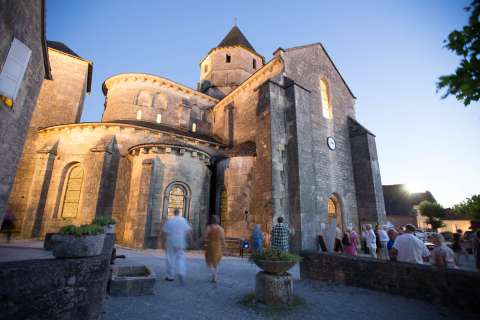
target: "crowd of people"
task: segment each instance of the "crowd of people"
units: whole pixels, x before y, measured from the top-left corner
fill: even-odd
[[[351,226],[347,227],[345,232],[342,233],[339,227],[337,227],[335,240],[335,244],[333,250],[336,253],[341,253],[352,256],[356,256],[361,253],[376,259],[423,264],[429,264],[443,268],[458,268],[459,262],[463,257],[469,263],[470,256],[465,248],[466,241],[462,235],[462,230],[457,230],[453,237],[452,247],[448,246],[443,235],[436,233],[431,233],[428,239],[433,245],[433,249],[429,250],[426,244],[415,235],[416,230],[415,226],[409,224],[402,228],[396,228],[386,225],[382,226],[376,225],[374,228],[371,224],[367,224],[362,227],[360,235],[355,232]],[[480,270],[480,231],[477,231],[472,241],[472,253],[475,260],[476,267]],[[325,239],[319,239],[319,246],[321,251],[329,251],[321,243]]]

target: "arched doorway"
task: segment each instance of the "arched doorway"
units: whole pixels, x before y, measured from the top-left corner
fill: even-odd
[[[336,224],[336,226],[340,228],[343,232],[344,226],[341,208],[338,198],[334,195],[332,195],[328,200],[327,209],[328,215],[327,213],[328,224],[330,224],[335,218]]]

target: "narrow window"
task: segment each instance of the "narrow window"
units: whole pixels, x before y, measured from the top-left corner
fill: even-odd
[[[320,79],[320,91],[322,107],[322,113],[324,117],[329,119],[332,118],[332,111],[330,93],[327,81],[324,78]]]
[[[253,69],[256,69],[257,67],[257,62],[254,58],[253,60]]]
[[[141,120],[142,116],[142,111],[140,110],[138,110],[136,115],[136,119],[139,120]]]
[[[204,68],[204,73],[207,73],[208,71],[208,65],[205,65]]]
[[[230,63],[231,62],[231,58],[230,54],[226,54],[226,63]]]
[[[137,99],[136,104],[140,106],[151,107],[153,102],[153,96],[150,92],[144,91],[140,91],[138,95],[137,94]]]
[[[196,132],[197,131],[197,127],[196,123],[193,123],[192,126],[192,132]]]
[[[61,217],[66,218],[75,218],[77,215],[83,179],[83,169],[78,165],[74,165],[69,171],[66,177],[66,185],[64,193]]]
[[[162,115],[161,114],[157,114],[156,118],[156,122],[159,123],[163,122],[162,121]]]

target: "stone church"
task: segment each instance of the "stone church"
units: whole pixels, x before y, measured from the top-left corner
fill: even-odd
[[[117,220],[117,242],[130,247],[157,248],[162,226],[177,207],[190,222],[197,240],[201,238],[210,215],[219,215],[227,237],[248,239],[255,224],[259,224],[264,232],[270,231],[277,217],[283,216],[295,232],[292,241],[293,250],[315,249],[321,223],[336,223],[341,229],[351,224],[358,230],[360,224],[385,221],[384,201],[374,135],[355,120],[355,97],[322,45],[318,43],[286,49],[278,48],[269,61],[256,51],[236,25],[222,41],[208,52],[200,62],[200,80],[196,90],[162,77],[145,73],[124,73],[106,79],[102,87],[105,98],[102,122],[80,122],[84,98],[91,89],[92,63],[59,42],[47,42],[52,77],[43,81],[8,205],[16,215],[21,236],[25,238],[40,237],[65,225],[89,223],[96,215],[109,215]]]

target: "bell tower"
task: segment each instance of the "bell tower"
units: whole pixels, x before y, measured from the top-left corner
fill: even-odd
[[[234,26],[217,47],[213,48],[209,52],[200,63],[200,81],[198,86],[198,90],[215,98],[220,99],[227,95],[245,81],[249,77],[264,65],[264,57],[257,53],[237,26]]]

